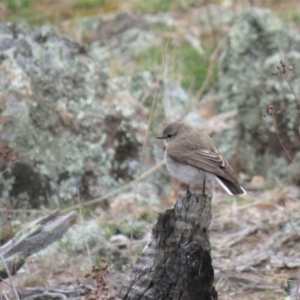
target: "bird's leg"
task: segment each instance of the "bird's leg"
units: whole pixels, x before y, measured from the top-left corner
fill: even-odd
[[[187,190],[186,195],[190,194],[189,185],[188,183],[187,185]]]
[[[205,185],[206,179],[203,179],[203,187],[202,194],[205,195]]]

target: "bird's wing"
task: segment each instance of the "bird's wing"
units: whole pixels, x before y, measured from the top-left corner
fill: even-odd
[[[214,174],[230,181],[238,185],[238,182],[234,175],[233,171],[228,163],[224,157],[219,153],[217,149],[212,146],[212,145],[206,149],[207,148],[199,148],[197,143],[190,143],[186,138],[181,140],[175,141],[167,147],[167,154],[177,162],[190,165]],[[178,143],[181,145],[178,148]],[[209,141],[210,143],[210,137]]]

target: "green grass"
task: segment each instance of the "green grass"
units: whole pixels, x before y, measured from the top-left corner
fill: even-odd
[[[171,58],[167,67],[169,71],[169,76],[179,80],[181,84],[184,88],[192,93],[196,93],[201,87],[206,77],[209,64],[209,59],[213,50],[214,50],[213,45],[210,43],[203,45],[205,53],[201,55],[188,43],[183,43],[181,46],[177,47],[170,45],[168,51],[169,54],[171,54]],[[143,54],[139,57],[137,62],[138,66],[138,70],[150,70],[154,72],[158,72],[162,70],[161,65],[163,62],[163,58],[164,46],[157,47],[157,46],[150,49],[148,52]],[[211,83],[207,87],[208,90],[213,87],[217,87],[218,77],[218,69],[217,64],[214,68],[213,77]]]
[[[30,23],[33,19],[33,23],[41,23],[45,21],[43,18],[36,13],[32,7],[32,0],[3,0],[3,2],[7,9],[9,13],[10,17],[9,16],[9,21],[15,22],[26,21]],[[40,19],[40,22],[35,22],[36,19]]]
[[[130,237],[132,232],[133,237],[136,238],[141,238],[146,232],[147,227],[146,226],[147,223],[144,221],[134,220],[134,222],[132,222],[132,218],[130,217],[126,217],[123,222],[119,226],[120,233]]]
[[[105,236],[107,239],[107,240],[114,235],[117,234],[118,228],[116,223],[114,222],[107,222],[101,225],[103,226],[105,232]]]
[[[296,24],[298,24],[300,20],[300,16],[299,12],[295,11],[292,13],[292,21]]]
[[[30,24],[37,25],[42,25],[48,23],[56,24],[69,19],[75,18],[82,14],[82,18],[83,17],[92,13],[96,14],[104,7],[111,9],[116,6],[117,1],[111,0],[74,0],[70,2],[56,10],[48,3],[40,0],[1,0],[4,4],[8,11],[8,15],[5,19],[13,22],[17,22],[24,21]],[[41,8],[44,4],[44,10],[41,10]],[[39,9],[37,11],[37,4],[39,5]],[[47,8],[50,7],[50,10]]]
[[[147,222],[143,220],[135,220],[132,224],[132,218],[130,217],[126,217],[123,221],[119,223],[119,224],[114,221],[112,222],[106,222],[102,225],[104,229],[105,233],[105,237],[108,239],[114,235],[118,234],[122,234],[127,236],[130,237],[132,232],[134,238],[138,238],[142,237],[145,233],[147,228]]]
[[[57,19],[55,15],[51,16],[46,16],[35,11],[33,4],[34,0],[4,0],[4,4],[5,4],[8,10],[9,14],[8,20],[11,22],[26,22],[30,24],[41,25],[47,23],[45,22],[50,22],[54,23]]]
[[[104,6],[108,4],[109,2],[109,0],[76,0],[74,8],[79,9],[92,9],[92,8]]]
[[[201,56],[189,43],[185,43],[178,50],[175,54],[174,61],[174,70],[175,74],[181,74],[182,77],[181,82],[183,88],[192,92],[197,92],[201,87],[206,77],[209,64],[209,59],[214,48],[209,44],[204,46],[205,53]],[[217,67],[215,67],[212,85],[217,85],[218,73]],[[209,90],[212,86],[211,85],[207,87]]]
[[[247,204],[251,202],[248,198],[242,197],[238,195],[234,197],[228,201],[228,205],[230,206],[235,205],[239,206]]]
[[[6,5],[7,9],[13,12],[15,12],[20,9],[27,9],[31,7],[31,4],[32,0],[2,0],[5,5]]]
[[[141,13],[146,14],[146,13],[150,13],[167,12],[174,9],[175,10],[182,10],[180,11],[187,9],[189,5],[188,4],[187,2],[197,2],[195,1],[191,1],[171,0],[145,0],[143,1],[139,1],[136,3],[137,7]]]
[[[147,52],[140,55],[137,59],[137,69],[140,71],[146,70],[148,69],[152,71],[157,71],[157,72],[161,69],[161,65],[163,58],[163,49],[160,48],[162,47],[151,47]]]

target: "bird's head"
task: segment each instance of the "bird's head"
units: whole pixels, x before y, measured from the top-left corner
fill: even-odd
[[[178,122],[172,122],[164,129],[162,135],[157,137],[157,139],[163,139],[166,146],[176,138],[183,130],[186,125],[184,123]]]

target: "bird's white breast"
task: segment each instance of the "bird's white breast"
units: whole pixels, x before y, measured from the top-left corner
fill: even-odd
[[[202,170],[195,167],[177,162],[168,155],[167,156],[166,150],[164,154],[167,168],[172,175],[173,176],[181,182],[184,183],[188,184],[197,183],[201,182],[203,179],[208,178],[210,174]]]

